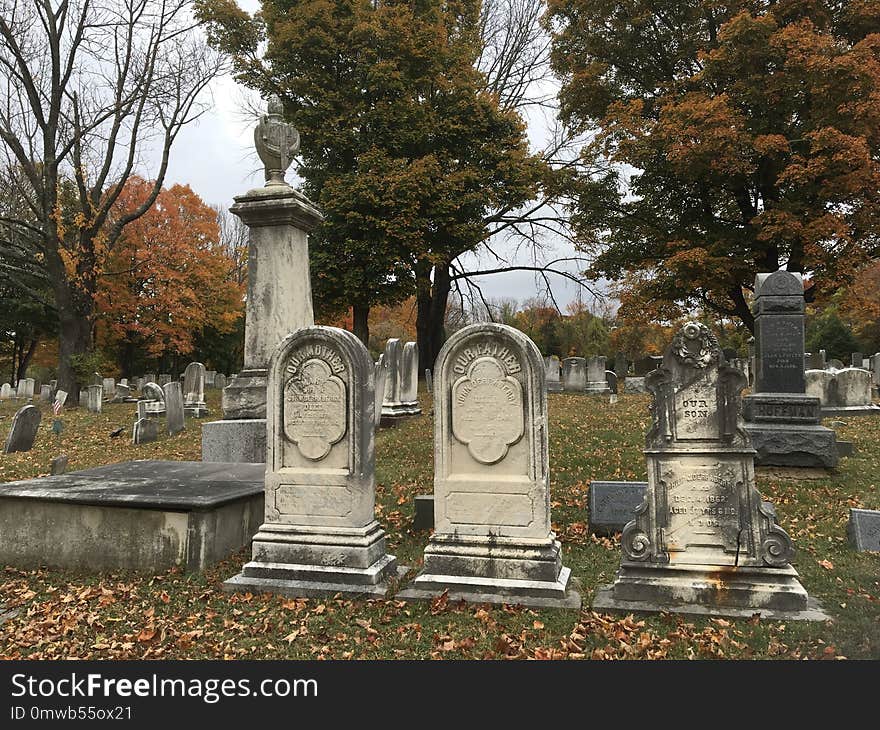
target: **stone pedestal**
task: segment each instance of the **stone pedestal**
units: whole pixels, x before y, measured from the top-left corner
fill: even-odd
[[[248,290],[245,329],[244,367],[222,391],[223,420],[210,423],[210,428],[203,432],[203,460],[206,454],[221,461],[233,461],[237,453],[246,456],[248,461],[265,461],[265,454],[253,453],[251,448],[234,448],[228,453],[223,453],[242,431],[240,421],[253,420],[255,429],[265,429],[267,375],[268,361],[277,346],[288,334],[314,323],[309,273],[308,234],[321,220],[321,214],[306,198],[285,183],[266,186],[237,197],[230,211],[240,217],[249,227],[250,235],[248,254]],[[249,446],[256,447],[257,441],[250,439]]]
[[[778,524],[773,504],[763,501],[754,484],[754,453],[740,417],[740,393],[747,383],[744,374],[725,363],[715,337],[704,325],[689,322],[681,329],[666,352],[662,367],[645,378],[653,395],[652,422],[647,438],[648,485],[644,500],[621,534],[621,565],[613,584],[598,591],[592,607],[596,610],[660,612],[665,611],[711,615],[782,617],[791,620],[823,620],[827,618],[808,596],[790,563],[794,551],[790,538]]]
[[[266,591],[295,596],[319,596],[337,594],[384,596],[388,589],[388,580],[398,575],[397,559],[386,553],[385,533],[375,519],[374,432],[374,367],[364,346],[353,334],[336,328],[315,326],[299,329],[283,341],[270,365],[265,520],[253,540],[252,560],[243,566],[242,572],[224,583],[224,590]]]
[[[447,590],[449,599],[548,607],[580,607],[580,596],[572,586],[570,570],[562,565],[560,544],[551,529],[547,429],[547,400],[544,364],[535,344],[517,329],[497,324],[477,324],[456,332],[441,349],[435,368],[435,430],[434,533],[425,549],[423,571],[396,597],[406,600],[429,600]]]
[[[231,419],[204,423],[202,429],[202,460],[206,462],[233,462],[264,463],[266,452],[266,421],[262,419]]]
[[[804,301],[801,274],[779,271],[771,274],[759,274],[756,278],[753,310],[755,315],[755,348],[753,393],[743,399],[744,424],[756,452],[755,464],[762,465],[833,468],[837,466],[840,454],[834,431],[822,426],[819,399],[805,393],[804,354]]]

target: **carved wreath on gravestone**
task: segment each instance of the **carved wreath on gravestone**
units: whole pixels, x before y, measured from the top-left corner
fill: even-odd
[[[717,338],[705,324],[690,322],[683,326],[676,334],[672,342],[672,350],[682,363],[700,369],[708,367],[718,360],[720,349]]]
[[[481,357],[472,362],[466,374],[457,380],[452,386],[452,431],[456,439],[467,445],[470,453],[478,462],[489,465],[501,461],[507,454],[510,446],[518,441],[524,433],[523,397],[521,384],[515,378],[508,376],[502,364],[492,357]]]
[[[346,387],[344,382],[332,372],[330,365],[319,359],[310,359],[298,367],[291,364],[286,371],[291,375],[284,389],[283,423],[285,437],[296,444],[303,456],[316,461],[328,456],[332,446],[343,438],[347,429]]]

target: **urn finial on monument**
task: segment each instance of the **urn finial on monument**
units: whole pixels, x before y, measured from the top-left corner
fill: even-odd
[[[284,178],[285,173],[300,148],[300,137],[298,129],[283,120],[283,104],[279,96],[271,95],[267,102],[267,114],[262,116],[254,132],[255,147],[259,156],[265,167],[266,187],[288,185]]]

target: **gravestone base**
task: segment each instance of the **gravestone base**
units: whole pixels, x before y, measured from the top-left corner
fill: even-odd
[[[313,527],[278,523],[264,523],[253,539],[253,560],[244,565],[241,572],[224,583],[224,590],[231,591],[255,590],[302,597],[331,595],[335,594],[384,596],[389,589],[388,580],[400,575],[395,557],[386,553],[385,534],[378,522],[374,521],[362,528]]]
[[[608,381],[587,381],[584,392],[588,394],[595,395],[600,394],[598,395],[610,394],[612,391],[607,382]]]
[[[210,413],[204,403],[197,404],[184,404],[184,411],[187,416],[198,419],[205,417]]]
[[[234,420],[245,419],[262,420],[265,424],[266,408],[267,371],[263,369],[244,370],[235,376],[223,390],[221,396],[224,419]]]
[[[235,420],[221,420],[204,423],[202,429],[202,462],[266,463],[266,419],[237,419]]]
[[[391,404],[383,404],[381,412],[381,418],[384,422],[387,418],[390,422],[392,420],[421,414],[421,409],[418,402],[400,402]]]
[[[790,566],[779,568],[748,567],[742,566],[664,565],[623,562],[613,584],[604,586],[597,590],[592,606],[593,611],[656,613],[667,612],[700,615],[749,618],[757,613],[767,619],[822,621],[830,618],[816,601],[810,598],[799,581],[797,572]]]
[[[822,406],[821,411],[823,417],[867,416],[880,414],[880,405],[874,404],[867,404],[855,406]]]
[[[554,382],[547,382],[547,393],[559,393],[563,392],[563,384],[559,381]]]
[[[755,459],[756,465],[835,468],[838,464],[839,457],[846,454],[842,452],[834,431],[818,424],[796,424],[746,423],[745,428],[757,453]]]
[[[475,603],[514,604],[537,607],[580,608],[582,597],[571,581],[571,570],[561,564],[561,545],[557,540],[533,541],[511,538],[495,538],[434,535],[424,551],[424,569],[405,590],[395,595],[402,600],[432,600],[447,590],[449,600],[463,600]]]

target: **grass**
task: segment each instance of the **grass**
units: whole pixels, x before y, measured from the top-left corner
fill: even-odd
[[[10,566],[0,570],[0,603],[19,612],[0,625],[0,658],[370,658],[818,658],[880,658],[880,553],[857,553],[847,544],[846,527],[849,507],[880,508],[880,416],[853,418],[832,423],[841,438],[854,441],[857,450],[833,472],[802,481],[778,470],[758,470],[758,489],[776,505],[781,525],[790,533],[797,549],[795,565],[808,592],[820,601],[833,620],[817,623],[695,618],[672,615],[626,616],[595,614],[589,608],[595,588],[612,580],[620,559],[617,539],[591,536],[587,528],[587,486],[592,479],[646,479],[642,442],[648,419],[648,396],[623,395],[613,407],[602,397],[550,395],[550,446],[553,525],[563,544],[563,559],[583,586],[584,610],[544,610],[456,603],[440,599],[431,604],[408,604],[397,600],[291,599],[270,595],[224,594],[218,586],[249,558],[245,549],[200,575],[172,570],[155,576],[129,573],[95,574],[48,569],[20,570]],[[0,482],[47,474],[52,457],[68,453],[71,470],[136,458],[200,460],[200,422],[188,420],[185,432],[137,447],[129,443],[134,404],[112,404],[96,415],[79,408],[64,412],[61,437],[51,434],[52,413],[47,408],[36,446],[26,454],[0,455]],[[377,517],[388,533],[389,551],[417,571],[429,533],[412,531],[413,496],[432,491],[433,431],[429,396],[422,394],[423,415],[377,433]],[[6,432],[16,405],[0,402],[0,424]],[[210,390],[207,399],[213,415],[219,413],[219,391]],[[111,440],[109,432],[125,425],[124,435]]]

